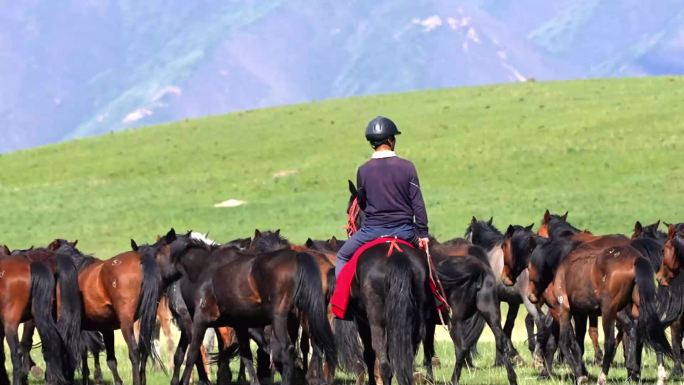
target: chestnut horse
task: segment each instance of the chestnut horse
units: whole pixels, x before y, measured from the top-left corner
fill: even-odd
[[[573,370],[576,380],[581,383],[586,377],[586,369],[581,359],[582,351],[577,339],[571,338],[572,332],[570,318],[573,314],[601,316],[605,335],[605,352],[598,384],[605,384],[609,368],[615,353],[615,341],[614,330],[618,312],[631,306],[633,316],[638,317],[637,326],[642,332],[633,336],[644,336],[647,343],[659,353],[671,355],[671,350],[655,307],[655,286],[653,282],[654,271],[650,262],[642,256],[641,252],[631,246],[628,238],[618,235],[597,237],[593,240],[579,244],[568,254],[553,261],[553,265],[535,258],[536,249],[533,253],[532,258],[530,268],[530,299],[536,302],[541,294],[551,313],[558,323],[560,347]],[[536,272],[542,267],[555,269],[555,274],[546,288],[531,284],[533,280],[539,281]],[[631,343],[630,348],[636,347],[638,343]],[[553,235],[553,230],[549,227],[549,232]]]
[[[40,335],[45,359],[47,365],[46,382],[52,384],[72,383],[73,379],[73,372],[80,359],[80,345],[79,336],[81,308],[76,277],[76,269],[71,259],[60,252],[63,245],[74,246],[63,240],[55,240],[48,247],[18,251],[11,254],[6,246],[0,250],[0,317],[3,327],[0,331],[0,342],[6,336],[10,348],[13,367],[13,384],[19,384],[26,381],[31,362],[29,354],[33,331],[32,323],[26,326],[23,343],[19,343],[17,332],[19,323],[32,320]],[[10,384],[4,365],[4,348],[0,354],[3,363],[0,372],[0,384]],[[53,320],[54,299],[58,304],[58,321]],[[55,292],[58,286],[60,296],[55,298]]]
[[[183,384],[187,385],[194,366],[198,359],[200,345],[206,329],[210,327],[229,326],[234,328],[238,339],[241,358],[248,370],[253,384],[257,384],[257,376],[253,367],[249,343],[250,335],[249,329],[271,326],[269,345],[274,362],[281,367],[283,384],[291,384],[294,380],[294,347],[288,325],[297,319],[297,315],[303,315],[315,344],[319,344],[330,367],[334,367],[336,359],[332,332],[327,321],[319,268],[313,257],[307,253],[294,251],[289,248],[262,254],[239,250],[233,247],[221,247],[208,245],[187,236],[180,236],[172,245],[172,258],[162,269],[189,280],[188,290],[181,288],[183,299],[192,317],[192,330],[190,336],[190,344],[182,380]]]
[[[152,337],[156,321],[157,305],[167,277],[163,276],[157,263],[168,257],[170,250],[167,244],[138,247],[135,241],[131,240],[132,251],[123,252],[107,260],[102,260],[74,251],[72,258],[77,259],[79,271],[78,278],[83,304],[82,329],[102,332],[108,364],[116,385],[122,385],[122,380],[118,373],[114,342],[114,330],[121,329],[129,351],[129,357],[132,367],[133,385],[144,385],[146,381],[146,363],[150,355],[161,364],[160,360],[152,346]],[[89,372],[87,361],[82,362],[82,377],[88,380]],[[172,229],[164,238],[165,242],[169,243],[175,240],[175,233]],[[140,321],[139,341],[135,339],[134,324],[136,320]]]

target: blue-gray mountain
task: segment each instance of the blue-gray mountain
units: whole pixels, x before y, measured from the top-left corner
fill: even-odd
[[[612,76],[634,76],[684,73],[684,0],[639,1],[635,0],[472,0],[292,1],[264,0],[242,1],[121,0],[9,1],[3,1],[0,30],[0,152],[142,125],[237,110],[355,95],[515,81]]]

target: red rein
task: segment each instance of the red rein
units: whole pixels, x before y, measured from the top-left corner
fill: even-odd
[[[358,202],[358,198],[354,198],[348,211],[348,220],[346,228],[348,237],[350,237],[358,231],[357,220],[358,216],[360,212],[360,208]]]

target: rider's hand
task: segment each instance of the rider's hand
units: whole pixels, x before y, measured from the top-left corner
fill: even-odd
[[[424,250],[427,250],[429,244],[429,240],[426,236],[425,238],[419,238],[418,243],[420,248]]]

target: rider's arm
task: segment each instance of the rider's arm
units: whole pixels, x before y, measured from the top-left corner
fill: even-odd
[[[360,176],[360,167],[357,171],[357,178],[356,182],[357,192],[357,199],[359,206],[362,210],[365,210],[366,206],[366,192],[365,188],[362,183]]]
[[[414,166],[409,179],[410,184],[409,188],[411,203],[416,224],[416,228],[418,232],[418,236],[425,239],[428,235],[428,220],[425,205],[423,198],[417,173]]]

